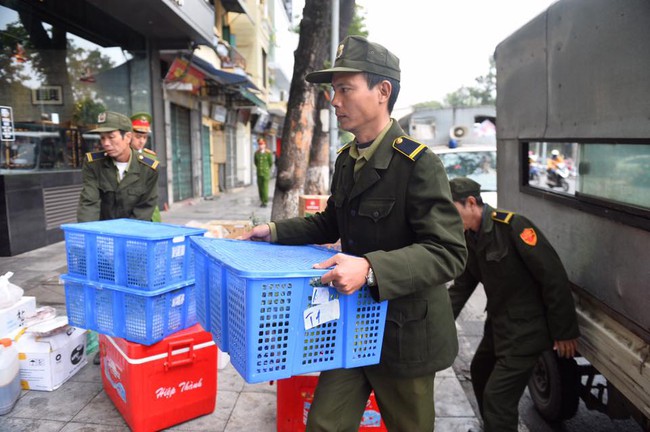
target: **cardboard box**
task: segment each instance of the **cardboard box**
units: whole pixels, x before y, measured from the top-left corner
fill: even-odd
[[[235,239],[241,236],[246,232],[252,229],[254,224],[249,220],[214,220],[208,222],[204,227],[216,238],[224,238]]]
[[[21,385],[24,390],[38,390],[51,391],[58,388],[83,367],[87,364],[86,351],[86,344],[87,330],[74,327],[68,325],[65,329],[51,336],[45,337],[38,337],[31,333],[19,331],[15,338],[19,352]]]
[[[0,309],[0,337],[5,337],[14,332],[24,325],[25,318],[34,312],[36,308],[35,297],[23,296],[17,303],[7,308]]]
[[[249,220],[213,220],[206,222],[201,222],[193,220],[187,223],[186,226],[207,229],[206,237],[235,239],[252,229],[253,223]]]
[[[302,217],[312,215],[325,209],[327,205],[328,195],[300,195],[299,198],[299,216]]]

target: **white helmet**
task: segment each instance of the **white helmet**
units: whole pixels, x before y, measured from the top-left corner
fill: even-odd
[[[559,154],[559,150],[555,149],[553,151],[552,149],[551,155],[555,156],[559,156],[560,152]]]

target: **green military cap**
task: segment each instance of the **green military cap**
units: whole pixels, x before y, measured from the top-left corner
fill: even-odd
[[[314,83],[327,83],[331,82],[332,74],[338,72],[369,72],[388,77],[400,81],[400,70],[398,57],[381,45],[376,43],[371,42],[360,36],[347,36],[338,46],[337,55],[333,68],[308,73],[305,80]]]
[[[132,128],[131,120],[125,115],[115,112],[107,111],[99,114],[98,116],[97,123],[98,127],[89,131],[91,133],[111,132],[117,130],[121,130],[131,132]]]
[[[475,181],[469,178],[465,177],[457,177],[450,180],[450,187],[453,201],[459,201],[464,198],[471,196],[475,197],[480,196],[481,185]]]

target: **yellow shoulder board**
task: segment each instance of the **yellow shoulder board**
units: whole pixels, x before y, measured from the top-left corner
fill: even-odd
[[[350,143],[348,143],[342,147],[341,148],[337,150],[337,154],[339,154],[345,150],[350,147]]]
[[[159,164],[159,161],[157,160],[142,154],[139,154],[137,157],[139,162],[150,167],[151,169],[156,170]]]
[[[501,223],[508,224],[514,215],[514,213],[506,211],[501,211],[497,210],[492,212],[491,216],[493,220]]]
[[[157,156],[156,152],[147,148],[142,148],[143,152],[147,153],[153,156]]]
[[[103,159],[108,155],[103,151],[100,151],[96,152],[88,152],[86,153],[86,157],[89,162],[94,162],[94,161]]]
[[[410,159],[414,161],[423,155],[428,146],[424,144],[419,143],[406,136],[402,136],[395,139],[392,145],[394,149],[403,154]]]

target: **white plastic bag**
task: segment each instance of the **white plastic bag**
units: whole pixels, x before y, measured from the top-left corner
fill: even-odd
[[[24,290],[16,285],[12,284],[9,280],[13,275],[13,272],[8,272],[0,277],[0,308],[7,308],[13,305],[20,300],[23,295]]]

